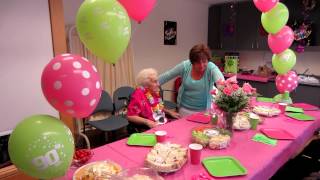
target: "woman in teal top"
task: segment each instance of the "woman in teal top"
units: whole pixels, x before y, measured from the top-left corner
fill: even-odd
[[[189,60],[185,60],[166,72],[160,75],[159,80],[161,85],[176,77],[181,76],[182,78],[182,83],[179,89],[177,101],[179,108],[179,115],[185,116],[193,113],[207,110],[211,105],[211,96],[210,92],[214,87],[214,83],[221,79],[224,80],[224,76],[219,69],[214,63],[208,61],[211,57],[210,49],[204,44],[200,44],[194,46],[189,53]]]

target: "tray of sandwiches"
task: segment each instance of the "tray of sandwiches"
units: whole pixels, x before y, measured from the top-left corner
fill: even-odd
[[[256,106],[253,108],[253,112],[259,115],[270,117],[277,116],[281,113],[280,109],[274,107],[264,106]]]
[[[251,128],[251,127],[249,119],[249,114],[246,112],[239,112],[234,116],[233,121],[233,129],[238,130],[247,130]]]
[[[108,179],[106,180],[113,178],[111,177],[117,175],[122,171],[122,167],[118,164],[114,162],[107,160],[103,161],[99,161],[90,163],[85,165],[81,167],[76,170],[73,176],[73,180],[94,180],[98,177],[104,177],[104,179]]]
[[[252,112],[247,112],[241,111],[236,114],[233,119],[233,129],[238,130],[247,130],[251,128],[250,119],[258,119],[259,124],[262,124],[264,120],[265,119],[256,114]]]
[[[151,150],[147,155],[145,162],[146,166],[153,169],[158,172],[162,172],[166,173],[178,171],[186,162],[187,160],[187,149],[178,144],[168,143],[157,143]]]

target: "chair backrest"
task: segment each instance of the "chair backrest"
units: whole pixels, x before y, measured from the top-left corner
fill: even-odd
[[[113,113],[114,111],[114,107],[112,99],[110,95],[107,91],[103,90],[102,91],[101,97],[98,104],[96,108],[92,114],[94,114],[98,112],[109,112]]]
[[[124,87],[120,87],[114,91],[113,96],[114,105],[115,109],[116,112],[123,108],[127,107],[130,101],[130,97],[131,95],[135,90],[135,89],[129,86],[122,86]]]

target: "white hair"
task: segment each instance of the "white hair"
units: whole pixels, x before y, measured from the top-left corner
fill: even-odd
[[[158,76],[158,74],[156,70],[152,68],[147,68],[142,70],[138,73],[138,74],[136,78],[136,82],[138,86],[142,86],[145,87],[149,85],[152,78],[157,78]]]

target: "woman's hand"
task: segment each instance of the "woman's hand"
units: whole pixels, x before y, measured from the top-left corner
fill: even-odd
[[[181,117],[180,114],[175,111],[171,110],[167,110],[167,113],[172,117],[176,119],[179,119]]]
[[[153,128],[157,126],[157,123],[156,122],[151,120],[147,120],[146,124],[149,128]]]

